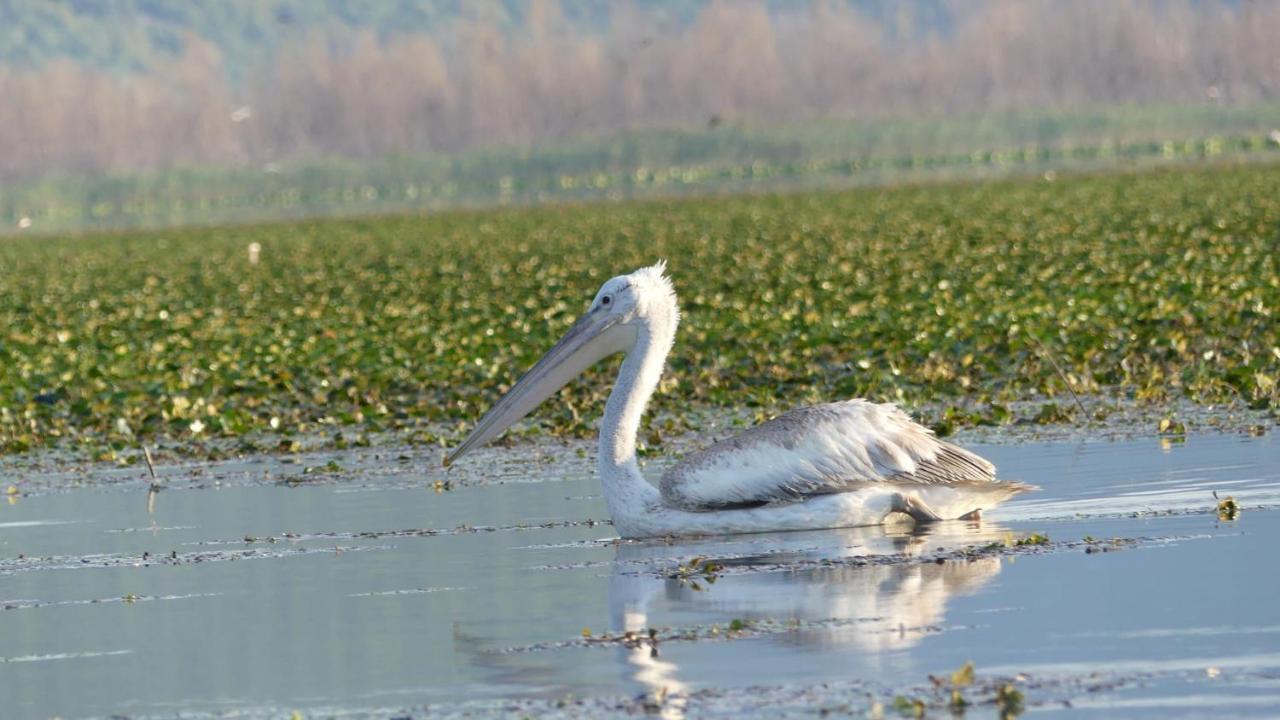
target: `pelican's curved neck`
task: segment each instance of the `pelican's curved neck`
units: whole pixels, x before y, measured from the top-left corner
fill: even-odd
[[[607,503],[614,512],[620,509],[619,500],[657,498],[657,491],[642,478],[636,458],[636,444],[642,417],[649,400],[657,388],[675,333],[674,323],[642,322],[638,328],[635,345],[628,351],[620,369],[616,384],[608,399],[600,431],[598,460]]]

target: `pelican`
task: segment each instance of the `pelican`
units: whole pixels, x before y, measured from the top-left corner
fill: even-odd
[[[979,512],[1033,487],[1022,483],[996,481],[994,465],[975,454],[940,440],[893,405],[857,399],[796,409],[688,456],[664,472],[657,488],[643,478],[636,456],[637,435],[647,403],[656,390],[681,317],[673,285],[661,263],[606,280],[581,319],[482,417],[466,439],[443,460],[446,468],[474,448],[491,441],[588,368],[611,355],[625,353],[616,384],[607,401],[599,433],[598,470],[604,497],[615,528],[623,538],[748,533],[878,525],[899,513],[920,522],[979,517]]]

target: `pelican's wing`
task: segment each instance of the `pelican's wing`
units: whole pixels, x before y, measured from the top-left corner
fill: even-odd
[[[867,484],[892,482],[922,485],[989,485],[995,482],[995,468],[990,462],[966,450],[940,440],[893,405],[854,400],[796,409],[688,456],[665,472],[660,487],[667,504],[689,510],[708,510],[800,499],[810,495],[849,491]]]

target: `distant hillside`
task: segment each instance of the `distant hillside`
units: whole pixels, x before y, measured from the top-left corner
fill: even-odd
[[[211,0],[67,0],[60,2],[0,0],[0,63],[35,68],[57,59],[71,59],[101,68],[132,72],[143,71],[182,55],[191,37],[209,42],[238,65],[259,61],[279,47],[314,33],[342,33],[369,29],[382,37],[437,30],[465,14],[507,26],[524,21],[510,6],[519,5],[498,0],[468,0],[464,3],[429,0]],[[562,7],[574,16],[601,2],[567,2]]]
[[[0,65],[35,68],[57,59],[70,59],[104,69],[129,72],[144,71],[182,55],[190,38],[198,38],[218,48],[235,76],[247,67],[265,61],[278,49],[314,35],[341,36],[368,30],[384,41],[408,34],[445,32],[458,21],[478,22],[517,32],[538,14],[551,12],[570,27],[581,32],[600,32],[608,27],[612,14],[624,4],[611,0],[561,0],[552,3],[523,0],[0,0]],[[916,28],[939,28],[950,22],[943,0],[836,0],[837,4],[853,6],[869,18]],[[630,4],[647,15],[680,27],[694,20],[712,0],[636,0]],[[765,4],[775,14],[804,7],[793,0],[774,0]]]

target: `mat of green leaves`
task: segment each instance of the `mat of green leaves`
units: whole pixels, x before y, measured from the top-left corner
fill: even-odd
[[[71,446],[106,456],[150,439],[202,446],[220,437],[248,448],[273,448],[280,435],[315,435],[340,443],[386,430],[433,442],[474,418],[567,328],[606,277],[666,258],[681,299],[684,319],[657,406],[668,420],[697,409],[748,408],[761,412],[808,402],[858,396],[918,403],[963,400],[996,422],[1014,421],[1004,404],[1029,397],[1100,394],[1155,401],[1181,396],[1204,402],[1232,399],[1275,412],[1280,405],[1280,165],[1260,164],[1116,174],[745,197],[444,213],[434,216],[322,221],[7,240],[0,247],[0,449],[12,454],[44,446]],[[613,377],[605,364],[538,414],[537,432],[586,435]]]

